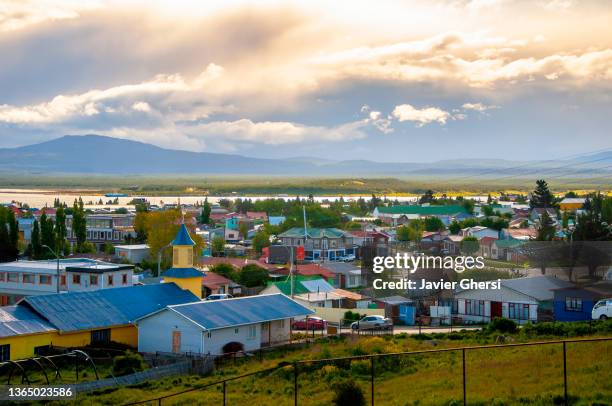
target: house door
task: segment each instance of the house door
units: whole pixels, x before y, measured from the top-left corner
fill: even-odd
[[[181,332],[177,330],[173,330],[175,331],[172,331],[172,352],[174,353],[178,353],[180,352],[181,344]]]
[[[502,317],[502,303],[500,302],[491,301],[491,318],[496,317]]]

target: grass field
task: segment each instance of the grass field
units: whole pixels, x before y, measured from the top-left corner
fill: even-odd
[[[532,190],[538,176],[521,179],[472,179],[468,181],[446,180],[442,177],[429,177],[425,176],[376,178],[347,178],[331,177],[327,178],[268,176],[241,176],[171,175],[139,176],[127,174],[123,176],[109,175],[24,175],[0,173],[0,184],[5,188],[35,188],[59,190],[108,192],[113,191],[145,195],[181,194],[188,195],[229,195],[233,194],[264,195],[286,194],[290,196],[301,195],[368,195],[372,193],[393,197],[418,195],[429,189],[451,196],[503,192],[510,193],[525,193]],[[560,192],[579,189],[584,193],[597,190],[608,191],[612,187],[607,179],[600,179],[596,182],[585,179],[550,179],[549,184],[553,191]]]
[[[173,377],[123,388],[112,388],[81,396],[78,403],[112,405],[153,398],[254,371],[275,367],[278,363],[307,359],[319,360],[334,357],[463,347],[494,343],[498,333],[483,331],[466,332],[416,337],[404,335],[377,337],[348,337],[340,339],[323,339],[300,350],[274,350],[261,361],[252,359],[225,366],[208,377],[190,376]],[[539,404],[544,405],[561,404],[563,399],[563,361],[561,344],[550,345],[467,350],[466,355],[467,393],[468,404],[490,405]],[[375,397],[377,405],[445,405],[462,403],[462,364],[460,351],[376,358]],[[568,390],[572,404],[589,405],[612,404],[612,341],[567,343]],[[354,379],[362,388],[369,405],[370,381],[370,360],[354,360],[350,362],[321,363],[300,366],[298,398],[301,405],[330,405],[334,387],[346,379]],[[272,372],[239,379],[227,383],[227,405],[293,405],[293,368],[285,367]],[[218,385],[164,400],[162,404],[183,405],[218,405],[222,403],[222,386]],[[529,337],[522,331],[509,339],[513,342],[538,341],[559,337]],[[609,326],[599,335],[610,335]]]

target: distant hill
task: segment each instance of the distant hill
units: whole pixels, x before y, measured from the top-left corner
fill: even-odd
[[[155,174],[216,174],[221,175],[260,174],[286,176],[417,176],[451,177],[464,176],[489,178],[494,177],[529,175],[540,171],[548,176],[575,176],[579,177],[612,175],[612,152],[600,152],[591,156],[587,155],[572,160],[519,162],[504,160],[480,159],[441,161],[429,163],[385,163],[362,160],[337,161],[306,157],[299,157],[288,159],[261,159],[232,154],[182,151],[166,149],[140,142],[97,135],[66,136],[42,143],[22,147],[0,149],[0,171],[36,174],[68,173],[91,174],[120,174],[124,175]]]

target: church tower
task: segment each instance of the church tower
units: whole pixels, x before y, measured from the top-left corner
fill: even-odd
[[[172,242],[173,252],[172,268],[165,271],[162,275],[165,282],[173,282],[183,289],[190,291],[201,299],[202,293],[202,279],[204,273],[193,267],[193,252],[195,243],[190,236],[188,231],[184,223],[182,223],[176,236]]]

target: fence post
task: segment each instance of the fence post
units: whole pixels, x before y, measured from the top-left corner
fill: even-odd
[[[466,404],[466,366],[465,355],[466,349],[462,347],[462,356],[463,384],[463,405],[465,406]]]
[[[226,404],[226,381],[223,381],[223,406],[227,405]]]
[[[294,362],[293,366],[294,372],[294,406],[297,406],[298,404],[298,366],[297,362]]]
[[[158,397],[158,406],[161,406],[162,400],[161,396],[159,399]]]
[[[375,367],[375,357],[372,356],[370,359],[371,361],[371,405],[374,406],[375,402],[374,387]]]
[[[564,384],[564,402],[565,406],[568,406],[568,397],[567,378],[567,372],[566,351],[566,343],[567,342],[563,341],[563,364]]]

